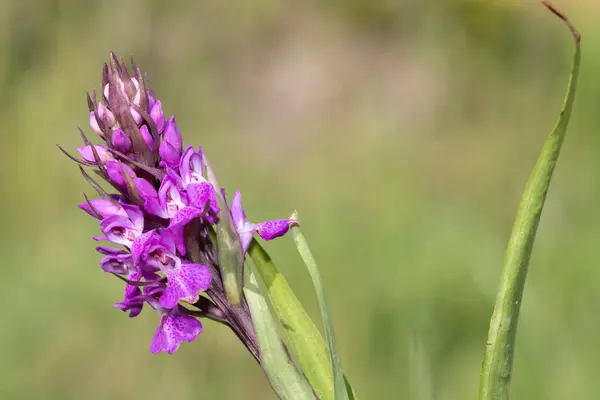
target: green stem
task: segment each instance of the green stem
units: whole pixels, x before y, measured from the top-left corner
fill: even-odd
[[[495,400],[508,399],[515,345],[517,325],[528,265],[544,203],[553,172],[557,162],[567,127],[573,104],[580,63],[580,36],[565,16],[546,1],[541,2],[564,21],[572,33],[575,43],[575,48],[569,82],[561,114],[554,129],[546,141],[528,182],[520,204],[507,249],[494,310],[491,320],[481,373],[479,400]]]

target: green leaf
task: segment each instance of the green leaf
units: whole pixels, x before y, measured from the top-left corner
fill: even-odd
[[[260,348],[260,359],[261,365],[273,389],[281,400],[315,400],[312,389],[306,380],[296,368],[289,358],[278,335],[276,325],[271,316],[267,302],[261,293],[256,279],[250,268],[246,268],[246,282],[243,290],[250,309]]]
[[[255,239],[251,243],[248,253],[254,264],[257,276],[264,284],[273,309],[279,320],[287,337],[289,346],[295,360],[320,400],[333,400],[333,376],[326,345],[319,331],[302,306],[289,286],[284,277],[280,274],[267,253]]]
[[[220,209],[216,226],[216,237],[219,265],[224,287],[228,302],[232,305],[238,305],[241,301],[243,282],[243,275],[244,257],[239,237],[232,220],[228,206],[222,194],[221,188],[206,156],[202,156],[207,179],[214,187],[216,194],[217,204]]]
[[[299,225],[296,221],[291,227],[291,231],[294,241],[311,277],[317,296],[324,324],[332,371],[333,371],[334,389],[334,400],[348,400],[349,397],[336,346],[333,324],[326,299],[322,280],[315,260],[305,238],[300,229]],[[298,221],[298,217],[295,212],[291,219]]]
[[[528,182],[520,204],[507,249],[494,311],[491,320],[481,373],[479,397],[482,400],[499,400],[508,399],[514,353],[517,325],[528,265],[543,207],[553,172],[557,162],[573,106],[580,65],[580,35],[565,16],[548,3],[542,2],[564,22],[572,33],[575,43],[575,48],[569,82],[561,114],[553,131],[546,141]]]
[[[346,376],[344,376],[344,380],[346,387],[347,391],[349,395],[350,400],[357,400],[357,397],[355,392],[349,381]]]

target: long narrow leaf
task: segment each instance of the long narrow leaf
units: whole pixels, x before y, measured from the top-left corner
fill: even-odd
[[[311,387],[289,359],[278,335],[276,325],[271,316],[267,302],[260,292],[257,281],[250,268],[246,267],[245,272],[246,278],[243,291],[247,302],[250,309],[260,348],[260,359],[261,365],[273,389],[281,400],[315,400]]]
[[[333,325],[328,305],[326,300],[323,283],[315,260],[307,242],[301,231],[298,223],[294,223],[291,228],[292,235],[298,250],[307,268],[312,280],[317,296],[324,324],[334,383],[334,400],[349,400],[349,397],[336,346]],[[290,219],[298,221],[298,217],[295,213]]]
[[[349,397],[350,400],[357,400],[357,397],[355,392],[349,381],[346,376],[344,376],[344,380]]]
[[[561,114],[553,131],[546,141],[525,189],[507,249],[494,311],[491,319],[487,343],[481,372],[479,396],[480,400],[508,400],[514,354],[517,325],[528,265],[542,211],[552,175],[557,162],[573,106],[580,63],[580,36],[565,16],[544,0],[543,4],[568,25],[575,42],[575,48],[569,82]]]
[[[289,286],[284,277],[280,274],[267,253],[257,241],[253,239],[248,251],[256,269],[256,274],[264,284],[273,309],[281,323],[287,337],[288,343],[295,360],[320,400],[333,400],[333,377],[326,345],[324,340],[319,331],[302,306]]]

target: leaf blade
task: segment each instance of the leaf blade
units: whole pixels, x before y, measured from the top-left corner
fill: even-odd
[[[349,396],[343,372],[337,351],[332,319],[326,299],[323,282],[315,259],[305,238],[300,229],[299,225],[296,221],[291,228],[293,239],[311,277],[317,296],[324,324],[331,366],[333,372],[334,390],[334,400],[349,400]],[[298,221],[298,217],[295,212],[291,219]]]
[[[279,338],[276,326],[273,320],[267,303],[260,290],[255,276],[251,269],[246,267],[246,278],[243,291],[247,302],[250,309],[260,348],[261,365],[273,389],[281,400],[315,400],[312,389],[306,380],[291,362]]]
[[[288,343],[296,361],[320,400],[333,400],[333,377],[326,345],[324,340],[319,331],[302,306],[285,279],[278,271],[268,254],[254,238],[248,250],[248,254],[254,263],[255,271],[265,286],[274,311],[279,319],[287,337]]]
[[[575,44],[575,48],[569,80],[561,113],[553,130],[544,145],[524,191],[513,228],[506,253],[498,292],[489,330],[480,377],[479,400],[499,400],[508,399],[512,372],[517,325],[527,271],[536,234],[544,204],[554,169],[558,160],[573,106],[579,73],[581,55],[580,46],[580,35],[566,17],[545,0],[541,2],[564,22],[572,33]]]

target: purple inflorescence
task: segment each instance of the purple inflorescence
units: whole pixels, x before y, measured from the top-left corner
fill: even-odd
[[[288,231],[291,220],[285,219],[254,224],[247,221],[241,205],[241,194],[236,190],[229,210],[221,210],[218,205],[216,189],[206,178],[206,166],[202,148],[184,147],[180,131],[173,116],[165,120],[161,102],[157,100],[147,81],[133,62],[131,74],[122,60],[111,54],[111,63],[104,65],[100,96],[88,96],[91,129],[105,142],[101,145],[92,144],[82,131],[84,146],[77,149],[82,158],[69,156],[83,166],[94,168],[95,172],[112,186],[116,193],[108,193],[82,168],[83,175],[99,194],[100,198],[87,200],[78,207],[100,221],[101,235],[93,239],[112,244],[98,246],[97,251],[103,255],[100,264],[103,271],[119,276],[125,283],[123,300],[114,305],[135,318],[146,304],[162,317],[150,347],[152,353],[176,351],[183,341],[193,341],[203,328],[197,317],[207,317],[227,323],[257,357],[258,351],[247,306],[228,307],[221,278],[213,232],[221,212],[229,212],[237,231],[242,250],[245,255],[255,232],[267,241],[283,235]],[[195,306],[198,310],[192,310],[184,304]]]

